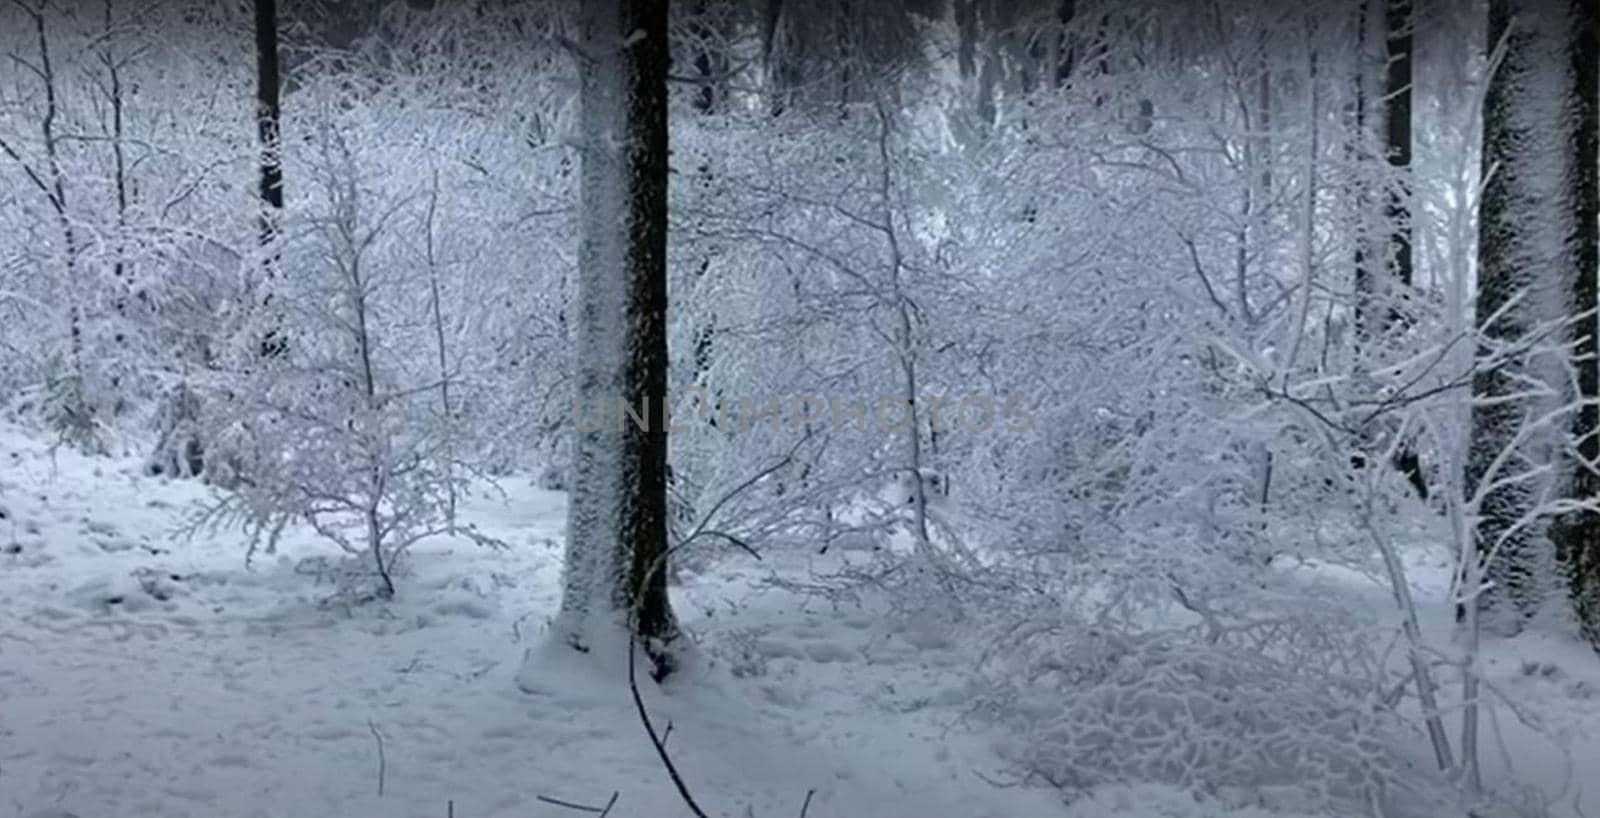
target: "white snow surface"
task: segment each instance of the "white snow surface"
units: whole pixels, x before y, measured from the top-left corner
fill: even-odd
[[[278,552],[247,567],[238,534],[182,539],[173,533],[204,487],[142,476],[135,460],[88,459],[0,424],[0,815],[24,818],[288,818],[554,818],[587,814],[539,797],[601,808],[616,794],[613,818],[674,818],[688,814],[642,731],[628,694],[622,655],[578,654],[542,638],[556,607],[565,497],[508,479],[505,497],[485,495],[466,503],[465,517],[514,547],[501,553],[445,539],[418,546],[392,603],[322,604],[334,589],[306,558],[334,556],[329,545],[292,530]],[[869,603],[840,605],[764,585],[773,572],[801,579],[825,557],[769,554],[764,562],[729,563],[673,589],[676,609],[693,641],[683,670],[662,689],[645,679],[644,694],[659,726],[672,725],[668,745],[698,802],[714,817],[790,818],[804,813],[812,818],[1285,818],[1258,808],[1228,811],[1154,784],[1102,790],[1071,801],[1051,789],[1017,785],[994,748],[1003,738],[972,713],[971,669],[980,648],[943,623],[914,624]],[[1600,661],[1571,641],[1535,634],[1492,646],[1491,675],[1568,736],[1578,781],[1600,770]],[[1549,742],[1499,716],[1515,779],[1558,795],[1566,766]],[[1448,616],[1437,572],[1423,564],[1419,584],[1435,621]],[[512,678],[531,649],[531,692],[520,691]],[[1508,775],[1493,737],[1486,752],[1491,777]],[[1600,794],[1582,801],[1590,815],[1600,814]]]

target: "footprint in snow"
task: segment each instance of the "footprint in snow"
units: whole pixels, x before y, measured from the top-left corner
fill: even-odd
[[[99,535],[106,537],[114,537],[120,534],[119,530],[112,524],[104,521],[88,518],[82,518],[83,526],[83,530],[87,533]]]
[[[110,553],[117,553],[130,551],[136,548],[137,544],[129,540],[106,537],[100,537],[91,539],[103,552]]]
[[[321,741],[333,741],[356,737],[357,733],[353,730],[345,727],[322,725],[305,732],[307,737]]]
[[[493,614],[490,608],[476,600],[470,599],[460,599],[438,603],[432,609],[435,614],[442,617],[458,616],[471,619],[484,620],[491,618]]]
[[[818,642],[808,645],[805,649],[806,657],[817,663],[846,662],[854,658],[854,653],[842,646],[831,643]]]
[[[507,739],[522,739],[529,734],[523,726],[509,725],[496,725],[483,730],[481,734],[485,740]]]

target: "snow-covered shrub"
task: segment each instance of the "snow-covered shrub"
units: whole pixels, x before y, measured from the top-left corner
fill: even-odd
[[[383,589],[374,585],[372,564],[363,555],[345,554],[335,558],[318,555],[304,558],[293,563],[294,574],[310,578],[315,587],[325,590],[317,601],[319,609],[350,609],[383,597]],[[402,552],[386,569],[392,578],[405,578],[409,567]]]
[[[1346,278],[1353,249],[1341,236],[1303,240],[1312,226],[1344,220],[1346,168],[1325,156],[1332,123],[1316,117],[1274,120],[1272,152],[1247,154],[1252,124],[1210,104],[1249,82],[1234,63],[1130,72],[1102,91],[1151,101],[1161,117],[1130,139],[1108,106],[1044,95],[973,148],[897,163],[895,216],[917,226],[905,281],[917,298],[920,380],[930,392],[983,389],[1029,398],[1035,423],[1018,433],[938,434],[935,466],[953,473],[963,496],[959,535],[981,559],[949,559],[948,577],[893,570],[897,556],[872,577],[908,598],[903,607],[916,613],[941,606],[996,620],[1002,646],[980,685],[992,717],[1019,732],[1011,755],[1041,780],[1072,788],[1155,780],[1199,792],[1279,797],[1330,811],[1437,796],[1435,776],[1412,767],[1413,751],[1427,743],[1407,709],[1393,706],[1406,682],[1377,648],[1394,634],[1348,611],[1369,609],[1341,591],[1318,597],[1268,564],[1280,553],[1365,573],[1377,565],[1358,524],[1370,511],[1349,487],[1352,454],[1374,464],[1391,431],[1369,416],[1406,369],[1392,365],[1406,354],[1376,343],[1354,357]],[[848,217],[880,218],[871,201],[832,194],[812,198],[818,223],[792,237],[826,269],[871,258]],[[862,282],[841,275],[831,303],[848,321]],[[1412,308],[1413,332],[1425,337],[1441,320],[1432,304]],[[864,371],[873,361],[861,345],[825,360]],[[1279,187],[1264,205],[1257,188],[1264,173]]]
[[[410,545],[429,536],[451,533],[494,545],[472,528],[456,525],[454,505],[476,470],[465,457],[450,410],[439,399],[454,373],[431,353],[442,316],[414,284],[432,271],[432,259],[418,260],[396,239],[402,223],[430,232],[436,226],[408,221],[418,213],[419,195],[394,195],[353,150],[347,122],[325,111],[311,137],[314,148],[298,171],[315,185],[304,206],[315,209],[286,243],[282,265],[300,274],[274,290],[272,312],[293,328],[286,352],[245,365],[235,383],[212,403],[210,437],[227,456],[208,462],[212,479],[227,491],[209,513],[210,522],[240,520],[269,551],[286,525],[301,520],[349,553],[366,555],[383,597],[393,594],[392,565]]]
[[[675,327],[676,366],[714,397],[788,400],[809,394],[871,400],[898,389],[907,359],[915,364],[920,396],[1024,398],[1034,421],[1023,429],[958,430],[946,406],[942,429],[921,428],[923,464],[954,478],[949,514],[932,514],[935,570],[906,570],[908,549],[882,548],[852,578],[889,588],[907,616],[937,612],[996,621],[1005,658],[988,663],[980,694],[993,718],[1017,731],[1012,757],[1041,780],[1072,788],[1152,780],[1233,797],[1270,792],[1330,809],[1433,784],[1409,765],[1417,734],[1385,698],[1399,682],[1372,646],[1386,635],[1372,622],[1346,616],[1347,597],[1306,605],[1305,590],[1268,568],[1278,552],[1367,569],[1371,557],[1354,527],[1354,502],[1340,480],[1357,440],[1322,428],[1274,389],[1326,375],[1343,307],[1319,290],[1312,308],[1290,296],[1302,262],[1291,198],[1254,212],[1244,234],[1235,219],[1259,173],[1228,152],[1249,127],[1206,110],[1217,75],[1195,72],[1124,90],[1153,97],[1163,120],[1131,142],[1105,112],[1061,99],[1030,102],[1026,117],[963,151],[943,151],[906,137],[931,123],[895,119],[883,144],[875,111],[857,105],[848,120],[817,123],[792,115],[762,126],[760,151],[741,150],[737,116],[687,123],[674,211],[685,229],[674,285],[688,302]],[[822,428],[805,459],[811,471],[789,470],[749,496],[771,520],[766,543],[824,548],[874,530],[873,542],[898,542],[905,524],[865,502],[906,469],[906,438],[873,428]],[[790,425],[728,430],[721,426],[673,439],[697,486],[737,485],[735,475],[802,434]],[[896,338],[896,291],[915,306],[910,337]],[[1347,245],[1315,246],[1314,266],[1350,258]],[[1266,160],[1283,179],[1302,169],[1285,155]],[[1276,136],[1298,149],[1308,135],[1292,122]],[[821,488],[818,504],[770,505]],[[900,230],[898,249],[884,241],[886,223]],[[1334,189],[1331,167],[1312,180]]]
[[[1352,636],[1346,623],[1297,616],[1231,626],[1219,633],[1199,627],[1146,630],[1082,620],[1035,624],[1004,642],[1005,659],[991,661],[993,679],[1008,692],[1003,721],[1017,729],[1011,756],[1023,769],[1052,784],[1075,792],[1113,783],[1161,782],[1214,796],[1255,798],[1275,795],[1298,807],[1313,801],[1317,807],[1358,804],[1410,783],[1416,774],[1398,750],[1410,736],[1405,723],[1382,704],[1377,658],[1361,634]]]

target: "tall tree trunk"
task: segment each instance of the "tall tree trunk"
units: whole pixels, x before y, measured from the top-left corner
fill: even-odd
[[[47,165],[48,184],[35,172],[25,166],[25,171],[46,196],[56,216],[62,239],[62,260],[65,279],[62,283],[68,302],[68,333],[67,372],[54,381],[50,423],[76,444],[90,450],[102,449],[96,431],[96,412],[86,393],[86,372],[84,334],[86,291],[79,274],[78,260],[80,240],[72,220],[67,191],[67,179],[61,156],[61,137],[56,128],[61,106],[44,5],[34,8],[18,4],[32,20],[38,52],[38,63],[33,68],[44,89],[45,107],[40,123],[40,135]],[[6,152],[20,163],[20,156],[7,147]]]
[[[1385,285],[1387,328],[1391,331],[1406,326],[1413,320],[1408,305],[1413,290],[1415,261],[1411,207],[1412,111],[1414,20],[1413,0],[1388,0],[1385,16],[1386,67],[1384,89],[1386,157],[1394,175],[1388,196],[1385,215],[1389,230]],[[1417,449],[1408,440],[1396,448],[1392,463],[1425,501],[1428,496],[1427,481]]]
[[[963,82],[971,82],[977,76],[978,22],[977,0],[953,0],[953,9],[958,41],[957,46],[957,57],[958,73]]]
[[[1576,216],[1575,268],[1572,280],[1570,308],[1574,317],[1600,308],[1597,278],[1600,274],[1600,66],[1600,12],[1592,0],[1570,0],[1571,64],[1575,95],[1573,102],[1576,114],[1570,149],[1575,164],[1570,183],[1571,208]],[[1577,397],[1586,402],[1574,418],[1573,433],[1581,460],[1571,471],[1567,496],[1580,499],[1600,496],[1600,418],[1600,361],[1595,360],[1600,348],[1600,318],[1592,313],[1583,316],[1574,328],[1574,352],[1578,360]],[[1568,516],[1552,529],[1559,559],[1568,575],[1570,597],[1584,637],[1600,651],[1600,513],[1580,512]]]
[[[116,39],[113,0],[104,0],[103,4],[105,41],[99,55],[107,71],[108,87],[106,91],[112,114],[111,131],[117,215],[117,229],[113,252],[113,279],[118,290],[113,300],[119,319],[126,319],[127,297],[132,288],[131,276],[126,259],[127,221],[129,207],[128,172],[124,146],[124,102],[121,78],[121,65],[114,51]],[[113,340],[120,345],[125,341],[120,326]]]
[[[1482,162],[1485,183],[1480,203],[1477,325],[1485,337],[1503,343],[1523,342],[1543,323],[1560,319],[1567,299],[1563,224],[1574,217],[1559,195],[1561,172],[1569,153],[1562,116],[1569,69],[1565,59],[1565,7],[1569,0],[1490,0],[1487,39],[1492,50],[1505,40],[1505,58],[1490,80],[1485,99]],[[1530,522],[1544,485],[1533,479],[1510,481],[1507,471],[1489,472],[1493,468],[1537,469],[1548,462],[1546,439],[1526,440],[1524,425],[1554,407],[1526,395],[1530,382],[1545,382],[1559,391],[1558,374],[1525,360],[1510,360],[1493,369],[1481,369],[1474,378],[1471,439],[1465,470],[1465,491],[1470,498],[1486,480],[1496,487],[1487,492],[1477,510],[1476,540],[1482,572],[1489,585],[1476,599],[1489,624],[1512,633],[1537,612],[1544,597],[1548,556],[1543,529]],[[1521,456],[1496,467],[1496,458],[1513,447]]]
[[[784,0],[766,0],[763,7],[762,34],[762,55],[769,95],[769,110],[773,116],[781,116],[795,103],[802,81],[799,66],[799,54],[795,53],[797,44],[785,36],[786,22]]]
[[[1076,0],[1060,0],[1056,12],[1057,22],[1060,28],[1055,38],[1056,50],[1050,65],[1054,78],[1054,88],[1059,89],[1066,87],[1074,71],[1078,57],[1076,39],[1070,32],[1077,13]]]
[[[721,21],[712,19],[713,11],[706,0],[697,0],[692,9],[688,27],[692,42],[694,70],[699,86],[694,97],[693,106],[702,113],[711,114],[719,112],[727,95],[728,77],[730,61],[725,49],[728,42],[716,24]]]
[[[1402,305],[1408,298],[1414,264],[1410,216],[1412,8],[1412,0],[1362,0],[1357,11],[1358,52],[1350,161],[1358,168],[1366,168],[1372,146],[1381,140],[1392,177],[1383,209],[1385,235],[1379,237],[1374,215],[1377,195],[1368,173],[1358,173],[1352,187],[1352,206],[1354,211],[1353,344],[1358,362],[1371,352],[1375,343],[1409,319]],[[1389,465],[1401,473],[1423,501],[1429,498],[1429,486],[1421,458],[1409,440],[1395,449]],[[1366,452],[1390,448],[1375,430],[1367,430],[1359,451],[1349,459],[1352,469],[1366,468],[1372,460]]]
[[[1402,302],[1407,301],[1414,276],[1413,233],[1410,210],[1410,169],[1412,160],[1413,8],[1413,0],[1384,0],[1380,10],[1377,0],[1367,0],[1362,7],[1364,35],[1382,41],[1383,70],[1380,103],[1373,106],[1380,114],[1385,157],[1393,174],[1385,199],[1384,216],[1387,231],[1381,276],[1374,276],[1364,255],[1365,247],[1358,251],[1356,324],[1358,339],[1367,340],[1377,331],[1374,322],[1381,321],[1382,332],[1389,332],[1408,319]],[[1365,92],[1369,84],[1363,82],[1359,92]],[[1397,458],[1409,454],[1409,450],[1397,454]],[[1366,109],[1364,98],[1357,104]]]
[[[260,150],[260,197],[262,201],[260,220],[260,237],[263,246],[269,248],[276,242],[281,225],[282,212],[284,208],[280,124],[281,119],[277,16],[276,0],[254,0],[257,67],[257,121]],[[280,327],[270,326],[259,343],[261,357],[281,357],[287,350],[287,341]],[[262,306],[270,306],[272,284],[277,260],[269,255],[264,266],[267,292]]]
[[[1376,7],[1381,0],[1362,0],[1359,6],[1357,28],[1358,55],[1356,71],[1351,160],[1361,166],[1369,159],[1373,137],[1371,123],[1381,109],[1381,91],[1375,79],[1382,56],[1375,48],[1376,41],[1383,38],[1382,16]],[[1358,355],[1368,347],[1372,336],[1371,315],[1376,298],[1375,290],[1377,279],[1372,270],[1376,254],[1373,236],[1373,186],[1364,174],[1358,174],[1353,187],[1355,226],[1353,289],[1353,313],[1354,343]]]
[[[1413,17],[1412,0],[1388,0],[1385,17],[1387,67],[1384,86],[1386,151],[1389,164],[1396,174],[1396,185],[1391,188],[1386,209],[1389,226],[1389,249],[1387,255],[1391,285],[1399,288],[1393,297],[1401,297],[1413,283],[1414,271],[1413,235],[1410,211],[1410,186],[1409,176],[1412,158],[1411,98],[1412,94]]]
[[[666,646],[678,633],[667,595],[668,520],[666,503],[667,279],[667,7],[654,0],[586,0],[582,9],[581,124],[584,137],[576,351],[578,405],[618,408],[597,431],[576,433],[563,594],[556,634],[581,652],[616,643],[605,634],[623,634],[630,624],[652,656],[658,680],[672,670]],[[625,401],[640,417],[631,419],[617,402]]]
[[[260,162],[260,196],[264,206],[261,228],[264,241],[269,241],[275,236],[278,226],[276,218],[284,206],[279,126],[281,114],[276,0],[255,0],[255,39],[257,62],[257,90],[256,94],[258,137],[261,149]]]
[[[889,111],[880,98],[876,108],[878,123],[879,196],[882,209],[882,231],[889,256],[890,274],[890,292],[898,321],[894,335],[895,353],[901,370],[908,429],[907,471],[910,475],[913,512],[912,524],[920,555],[931,560],[934,556],[928,527],[926,490],[922,478],[923,462],[917,365],[919,354],[912,312],[914,305],[906,290],[904,279],[906,264],[893,209],[893,163],[890,145],[891,123]]]

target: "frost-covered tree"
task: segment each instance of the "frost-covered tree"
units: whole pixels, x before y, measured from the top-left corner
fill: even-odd
[[[1567,205],[1574,216],[1573,267],[1570,277],[1569,311],[1573,321],[1573,352],[1577,362],[1576,397],[1585,402],[1573,418],[1571,436],[1576,449],[1567,492],[1573,500],[1600,497],[1600,376],[1600,297],[1596,297],[1600,270],[1600,11],[1594,4],[1578,0],[1570,4],[1568,23],[1573,117],[1568,146],[1573,163],[1566,180]],[[1600,512],[1584,510],[1572,513],[1552,527],[1559,558],[1567,574],[1569,594],[1583,635],[1600,651]]]
[[[1565,0],[1494,0],[1489,7],[1489,48],[1503,50],[1503,59],[1490,79],[1485,102],[1476,312],[1480,332],[1489,343],[1516,341],[1563,317],[1573,281],[1568,243],[1575,232],[1574,216],[1565,189],[1572,167],[1569,106],[1575,95],[1566,28],[1569,22]],[[1554,563],[1545,530],[1547,521],[1532,513],[1553,486],[1546,466],[1558,455],[1558,435],[1521,436],[1522,426],[1559,406],[1562,372],[1538,356],[1521,356],[1478,371],[1473,382],[1472,441],[1466,461],[1466,488],[1473,495],[1496,459],[1511,455],[1531,468],[1497,484],[1484,498],[1476,525],[1480,561],[1492,585],[1477,600],[1494,627],[1514,631],[1537,612],[1545,598]]]
[[[1573,510],[1554,457],[1571,419],[1563,318],[1579,318],[1572,282],[1474,350],[1470,312],[1477,153],[1473,103],[1481,12],[1417,0],[1197,2],[1177,16],[1163,0],[758,0],[671,3],[672,93],[642,83],[665,70],[657,10],[638,1],[511,0],[326,8],[282,3],[282,136],[263,139],[250,4],[118,3],[111,23],[82,3],[0,0],[0,47],[10,66],[41,67],[32,10],[43,9],[56,88],[53,130],[77,253],[67,256],[43,128],[52,96],[35,71],[1,72],[0,226],[1,327],[0,385],[31,412],[69,361],[73,309],[82,313],[84,393],[102,432],[157,433],[152,471],[193,473],[202,441],[223,494],[263,536],[307,521],[383,574],[416,536],[453,533],[452,499],[478,471],[573,490],[565,596],[550,643],[612,653],[634,623],[659,661],[675,633],[659,561],[667,545],[742,544],[844,564],[841,575],[806,579],[817,593],[886,592],[899,609],[979,627],[1003,648],[982,668],[981,711],[1015,730],[1008,757],[1025,774],[1066,786],[1152,778],[1202,791],[1292,792],[1342,815],[1416,784],[1414,721],[1443,767],[1469,766],[1476,750],[1442,738],[1453,692],[1437,683],[1480,676],[1471,647],[1428,643],[1425,617],[1402,599],[1412,543],[1451,541],[1475,570],[1471,521],[1509,487],[1547,482],[1525,508],[1529,520]],[[1554,414],[1510,417],[1469,495],[1461,486],[1470,407],[1492,415],[1501,396],[1461,388],[1477,369]],[[1401,622],[1335,593],[1307,592],[1295,560],[1389,575]],[[1439,489],[1423,507],[1385,463],[1413,443]],[[271,242],[261,243],[263,157],[291,179]],[[264,361],[260,340],[279,328],[291,343]],[[723,555],[699,548],[672,566],[689,571]],[[915,496],[927,469],[949,495]],[[662,494],[683,513],[668,532]]]
[[[277,242],[284,203],[282,160],[278,17],[276,0],[254,0],[254,14],[257,82],[256,95],[258,140],[260,145],[259,186],[261,201],[261,242],[268,247]],[[266,330],[260,344],[260,354],[266,358],[280,357],[286,349],[287,340],[281,328],[273,326]],[[269,257],[265,266],[264,306],[270,306],[272,280],[276,274],[276,260]]]
[[[0,136],[0,152],[22,170],[22,175],[48,206],[53,230],[40,263],[48,267],[64,293],[65,345],[51,356],[49,380],[40,404],[46,421],[66,440],[88,450],[105,451],[106,405],[98,400],[86,353],[86,303],[93,289],[86,273],[85,244],[75,201],[79,192],[69,179],[70,167],[62,129],[68,116],[58,26],[61,14],[48,0],[29,2],[15,1],[2,11],[0,20],[15,31],[25,32],[27,48],[18,41],[5,57],[25,71],[29,80],[37,82],[39,105],[28,112],[34,116],[33,156],[13,138]]]
[[[1408,288],[1413,285],[1415,263],[1414,259],[1409,180],[1405,175],[1410,169],[1412,160],[1414,16],[1413,0],[1387,0],[1384,11],[1386,66],[1384,75],[1385,139],[1386,157],[1390,166],[1401,172],[1399,182],[1390,191],[1385,210],[1389,230],[1387,259],[1392,270],[1392,277],[1397,287]]]
[[[306,216],[284,226],[294,228],[289,260],[302,275],[279,289],[276,310],[294,322],[299,343],[277,355],[271,367],[257,368],[253,347],[237,353],[246,363],[209,385],[221,396],[206,412],[212,437],[231,458],[209,465],[227,488],[201,522],[242,522],[255,547],[271,549],[286,526],[304,520],[317,534],[366,561],[378,598],[394,596],[396,564],[410,546],[431,536],[451,534],[494,545],[472,528],[455,524],[455,502],[476,464],[462,461],[451,406],[438,403],[439,390],[453,380],[430,236],[417,253],[396,238],[405,227],[427,234],[435,229],[437,189],[391,191],[384,176],[362,163],[351,146],[356,122],[325,112],[308,140],[311,150],[298,167],[309,194],[300,204]],[[394,160],[417,162],[420,157],[394,152]]]
[[[609,649],[630,627],[653,658],[658,679],[673,669],[667,646],[678,633],[667,595],[668,521],[666,503],[667,431],[667,121],[668,21],[666,5],[648,0],[600,0],[582,5],[580,54],[582,167],[579,274],[576,303],[576,409],[604,407],[605,417],[596,430],[575,429],[562,601],[555,628],[556,638],[582,651]],[[635,421],[617,408],[624,404],[639,415]]]
[[[1356,215],[1353,226],[1356,257],[1353,278],[1352,321],[1358,366],[1369,365],[1385,357],[1374,346],[1395,346],[1426,310],[1414,286],[1416,262],[1412,205],[1413,76],[1415,15],[1411,0],[1364,0],[1359,7],[1359,37],[1364,54],[1357,64],[1354,137],[1357,157],[1363,158],[1366,144],[1375,143],[1382,163],[1353,164]],[[1423,499],[1429,495],[1424,466],[1413,442],[1397,448],[1392,466],[1402,473]],[[1375,441],[1393,435],[1393,428],[1372,431]],[[1365,459],[1357,455],[1352,465],[1365,466]],[[1380,228],[1381,235],[1372,235],[1373,228]]]
[[[1414,275],[1415,262],[1409,174],[1412,161],[1414,12],[1411,0],[1364,0],[1359,7],[1360,37],[1365,53],[1357,65],[1356,140],[1375,138],[1381,144],[1381,155],[1393,173],[1357,179],[1358,186],[1387,188],[1374,197],[1361,190],[1360,207],[1373,208],[1375,198],[1381,199],[1381,222],[1361,213],[1356,224],[1363,233],[1370,224],[1383,224],[1387,234],[1373,241],[1358,241],[1354,287],[1355,291],[1354,316],[1358,341],[1367,344],[1403,323]]]

